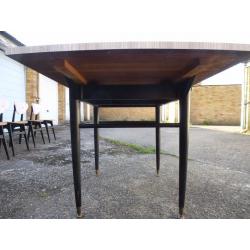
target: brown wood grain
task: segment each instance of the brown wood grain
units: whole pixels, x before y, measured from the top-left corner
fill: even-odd
[[[85,85],[93,83],[103,85],[159,84],[173,82],[179,82],[187,78],[195,77],[195,84],[211,76],[240,62],[246,61],[250,59],[250,45],[240,44],[196,43],[168,42],[132,42],[130,43],[108,43],[76,44],[11,48],[7,50],[7,55],[29,67],[47,76],[60,83],[67,85],[65,77],[72,79],[76,83]]]

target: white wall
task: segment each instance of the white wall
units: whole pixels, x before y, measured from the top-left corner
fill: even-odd
[[[58,124],[58,83],[45,76],[41,74],[39,74],[39,96],[40,100],[39,102],[41,105],[42,109],[40,115],[40,119],[48,119],[53,120],[55,125]]]
[[[70,116],[69,101],[69,88],[65,88],[65,112],[66,112],[65,116],[65,120],[68,121],[70,120]]]
[[[5,99],[9,101],[10,102],[10,106],[8,110],[4,115],[4,120],[7,121],[11,121],[12,118],[14,101],[23,102],[27,101],[26,100],[26,94],[25,90],[26,88],[26,82],[25,67],[21,64],[13,60],[6,56],[0,50],[0,99]],[[19,119],[19,117],[16,118]]]
[[[207,79],[202,82],[202,85],[218,85],[237,84],[243,84],[244,80],[244,64],[242,63],[239,64],[234,66],[226,70]]]
[[[70,120],[70,116],[69,101],[69,88],[66,88],[65,91],[65,120],[68,121]],[[88,115],[86,116],[88,117],[84,117],[84,103],[82,102],[80,102],[80,117],[81,121],[88,120],[89,120]],[[88,108],[89,110],[89,106],[88,104]]]

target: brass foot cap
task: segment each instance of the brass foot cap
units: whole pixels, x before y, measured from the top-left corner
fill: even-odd
[[[179,211],[179,213],[180,219],[184,219],[185,218],[184,215],[184,208],[180,208]]]
[[[156,176],[159,177],[160,175],[159,174],[159,170],[156,171]]]
[[[77,219],[85,218],[84,217],[84,213],[82,213],[82,211],[81,207],[77,207]]]
[[[100,171],[98,170],[96,170],[96,176],[100,176]]]

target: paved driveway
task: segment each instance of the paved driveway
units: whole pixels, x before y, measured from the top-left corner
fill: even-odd
[[[190,132],[189,141],[190,145],[189,152],[189,159],[209,164],[215,165],[222,168],[249,174],[250,172],[250,136],[244,135],[237,133],[220,131],[214,127],[214,129],[210,129],[198,127],[191,127]],[[138,144],[146,146],[155,146],[155,133],[154,129],[114,129],[110,130],[106,129],[102,129],[100,134],[104,137],[120,140],[125,142]],[[178,128],[161,128],[161,149],[169,154],[178,156],[179,153]],[[230,131],[230,129],[225,129],[225,131]]]
[[[100,147],[101,176],[96,178],[94,169],[93,130],[88,129],[81,132],[82,192],[83,205],[87,218],[176,218],[178,214],[178,129],[162,129],[162,150],[168,153],[161,156],[162,165],[160,177],[155,177],[155,154],[139,154],[130,148],[114,145],[102,139]],[[187,189],[186,212],[186,218],[250,218],[250,178],[249,167],[250,157],[249,153],[250,137],[237,134],[195,128],[190,130],[190,154]],[[2,149],[0,155],[0,218],[75,218],[75,211],[70,150],[69,127],[57,127],[58,141],[46,145],[38,144],[37,148],[27,152],[24,147],[19,148],[17,157],[9,161],[5,161]],[[154,131],[150,129],[113,129],[101,131],[101,136],[132,143],[144,145],[154,145]]]

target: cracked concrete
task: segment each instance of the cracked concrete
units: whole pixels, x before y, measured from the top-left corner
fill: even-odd
[[[121,146],[113,145],[103,140],[100,143],[100,177],[95,176],[94,166],[93,133],[91,129],[81,130],[82,193],[83,207],[87,218],[177,218],[178,212],[178,157],[173,155],[178,155],[178,134],[176,129],[162,129],[162,149],[171,155],[162,155],[160,177],[155,177],[155,155],[151,154],[147,155],[137,153],[131,149]],[[190,155],[187,188],[186,207],[186,218],[250,218],[250,172],[249,166],[250,158],[249,153],[250,137],[218,131],[195,128],[190,130]],[[0,218],[75,218],[75,212],[69,131],[68,126],[57,127],[57,141],[45,145],[38,143],[37,148],[27,152],[24,146],[18,147],[17,156],[10,161],[6,161],[4,154],[1,149],[0,158]],[[130,130],[121,130],[111,129],[109,130],[101,130],[101,136],[144,145],[154,145],[154,131],[145,129]]]

